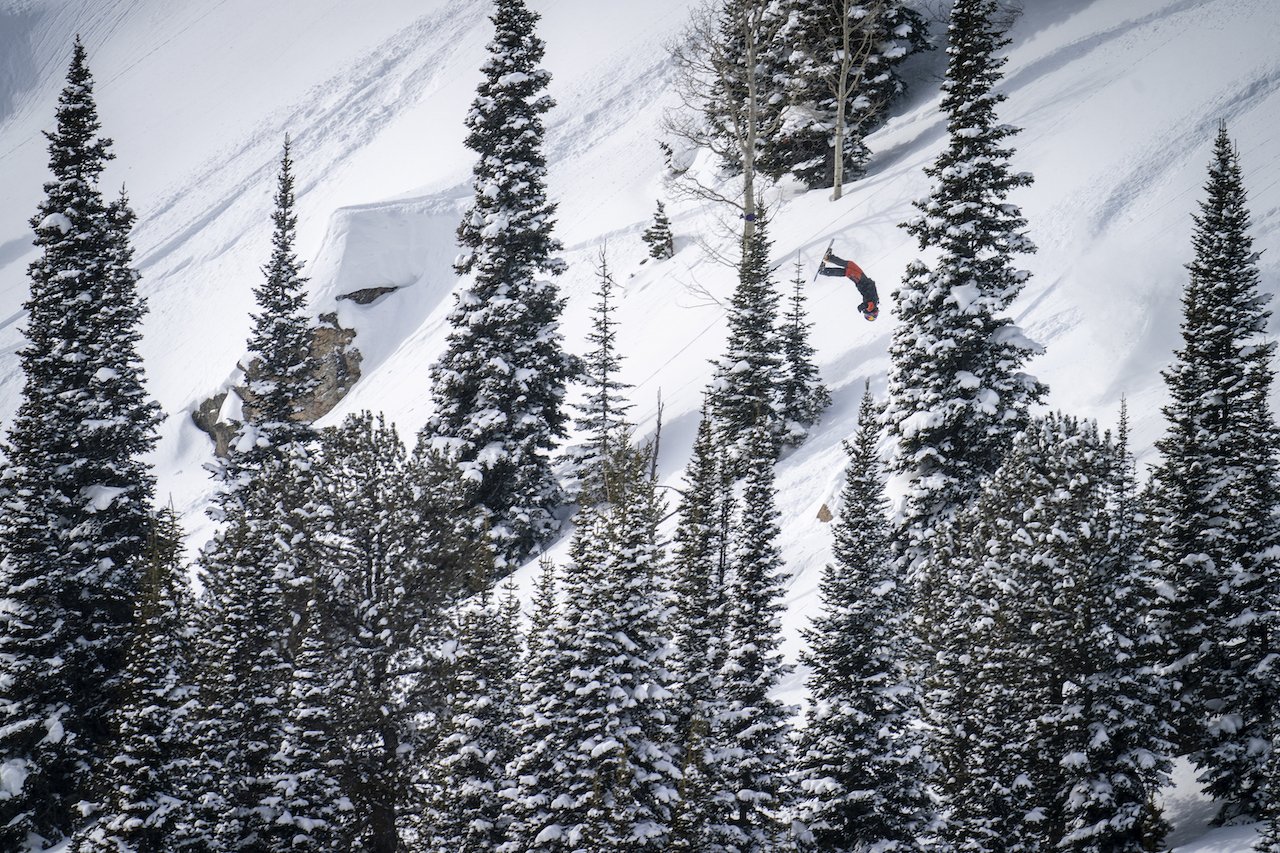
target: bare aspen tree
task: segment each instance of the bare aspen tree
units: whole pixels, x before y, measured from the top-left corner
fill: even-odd
[[[707,3],[695,9],[684,32],[670,49],[677,68],[676,90],[680,99],[679,107],[668,112],[663,122],[667,133],[691,147],[709,150],[742,180],[735,190],[686,172],[677,184],[678,191],[702,199],[735,207],[743,218],[742,237],[744,244],[755,234],[756,220],[761,211],[758,162],[760,147],[765,139],[779,132],[783,116],[777,110],[766,109],[771,90],[762,68],[766,49],[782,23],[775,3],[768,0],[729,0]]]
[[[850,93],[861,90],[874,52],[876,28],[875,23],[888,7],[888,3],[883,1],[869,4],[853,0],[836,0],[842,8],[840,39],[839,63],[834,66],[835,74],[825,75],[825,82],[836,101],[836,119],[834,129],[834,171],[831,201],[839,200],[842,196],[845,168],[843,153],[846,134],[848,130],[846,121]],[[852,13],[858,5],[867,11],[864,17],[855,20]],[[875,104],[873,110],[877,113],[884,109],[885,104]]]

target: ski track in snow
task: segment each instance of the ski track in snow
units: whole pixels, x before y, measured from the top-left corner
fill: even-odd
[[[324,424],[363,408],[381,410],[410,438],[429,415],[428,369],[443,346],[453,286],[454,228],[471,190],[462,126],[490,34],[486,5],[472,0],[376,0],[354,13],[339,0],[284,0],[268,9],[247,0],[39,0],[0,0],[0,186],[0,348],[0,421],[16,408],[21,381],[17,360],[31,238],[26,226],[45,176],[44,137],[76,31],[90,49],[104,131],[118,141],[108,187],[127,177],[140,218],[134,239],[151,310],[142,347],[153,392],[169,413],[155,457],[161,487],[184,517],[193,548],[208,538],[209,440],[190,423],[189,410],[224,385],[243,352],[254,288],[269,251],[271,197],[283,135],[292,134],[300,216],[300,242],[316,313],[333,311],[358,334],[364,377]],[[1218,122],[1226,119],[1240,146],[1265,291],[1280,290],[1280,22],[1273,0],[1063,0],[1029,6],[1013,30],[1000,116],[1018,127],[1013,168],[1035,173],[1036,185],[1016,194],[1040,251],[1020,262],[1033,274],[1012,315],[1048,351],[1028,368],[1050,384],[1050,405],[1114,425],[1120,394],[1128,396],[1139,458],[1150,463],[1165,395],[1159,373],[1175,347],[1191,228]],[[556,108],[547,117],[548,184],[569,269],[558,281],[568,301],[563,326],[567,346],[581,352],[590,321],[596,255],[604,242],[620,292],[618,342],[640,437],[653,434],[661,394],[663,485],[678,487],[699,416],[703,388],[723,344],[724,309],[733,287],[732,238],[717,230],[718,213],[668,195],[656,142],[662,109],[674,104],[665,46],[683,27],[692,0],[606,5],[590,0],[531,0],[540,13]],[[837,513],[844,457],[865,382],[883,398],[893,325],[892,294],[918,250],[900,227],[930,187],[922,172],[947,142],[931,70],[937,57],[924,60],[906,108],[871,138],[871,171],[837,203],[784,186],[770,195],[777,281],[786,290],[797,257],[808,271],[829,239],[875,277],[889,308],[874,325],[858,317],[853,287],[830,278],[806,286],[814,343],[834,402],[805,445],[784,456],[777,469],[783,548],[789,572],[784,652],[796,661],[803,628],[816,611],[819,570],[830,559],[831,527],[815,518],[823,503]],[[1224,853],[1249,849],[1253,827],[1207,828],[1208,814],[1188,770],[1168,797],[1180,853]],[[669,262],[648,261],[639,237],[659,197],[666,199],[678,250]],[[388,285],[400,288],[366,307],[336,298],[357,288]],[[805,672],[798,667],[781,691],[788,702],[801,702]],[[514,577],[526,596],[534,574],[526,567]],[[564,561],[568,542],[561,537],[549,552]]]

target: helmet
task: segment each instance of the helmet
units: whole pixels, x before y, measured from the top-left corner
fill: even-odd
[[[867,321],[874,321],[878,316],[879,310],[878,306],[875,302],[868,300],[861,309]]]

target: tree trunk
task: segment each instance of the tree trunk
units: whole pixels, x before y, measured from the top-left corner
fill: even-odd
[[[841,28],[842,40],[842,55],[835,93],[837,106],[833,150],[833,188],[831,201],[842,199],[844,178],[844,149],[846,133],[846,119],[847,101],[850,83],[849,78],[853,63],[851,37],[851,26],[847,0],[843,4]]]
[[[399,740],[395,727],[389,726],[382,731],[383,751],[383,766],[387,770],[373,783],[374,796],[370,797],[371,814],[369,818],[371,853],[395,853],[399,850],[396,808],[397,787],[394,781],[397,775],[396,768],[401,759],[398,754]]]
[[[761,20],[764,4],[754,3],[743,7],[744,18],[741,23],[746,51],[745,61],[747,88],[747,110],[745,131],[742,135],[743,197],[743,251],[745,255],[750,240],[754,237],[756,217],[758,213],[755,186],[755,165],[758,127],[760,119],[759,95],[755,70],[758,64],[757,41],[761,31]]]

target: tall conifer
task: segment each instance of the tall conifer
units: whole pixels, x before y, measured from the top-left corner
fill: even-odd
[[[194,686],[194,644],[191,632],[191,597],[182,554],[182,533],[176,514],[171,508],[161,512],[149,545],[147,563],[136,608],[136,627],[123,680],[123,702],[113,716],[112,725],[117,734],[108,763],[97,783],[97,800],[107,804],[96,816],[96,823],[78,840],[77,853],[116,853],[123,848],[138,853],[160,853],[183,846],[191,840],[186,834],[191,756],[184,734],[184,719],[198,696]]]
[[[548,454],[565,430],[564,392],[578,365],[563,349],[558,325],[564,302],[550,278],[565,268],[555,255],[562,246],[552,235],[555,207],[546,196],[543,116],[554,104],[545,92],[550,76],[541,66],[545,44],[534,34],[538,16],[521,0],[495,0],[495,34],[467,123],[467,145],[480,156],[474,168],[474,199],[457,232],[464,251],[455,265],[458,273],[473,275],[459,290],[444,354],[431,370],[435,412],[423,435],[450,445],[465,473],[476,485],[475,501],[483,511],[501,564],[512,567],[559,527],[554,513],[566,500],[551,470]]]
[[[317,498],[314,431],[299,419],[300,398],[310,390],[314,368],[309,348],[310,324],[305,312],[304,280],[294,249],[297,225],[290,144],[286,138],[274,195],[272,249],[263,284],[253,290],[258,308],[249,338],[243,420],[228,458],[219,471],[222,485],[211,514],[222,526],[202,555],[210,630],[203,636],[205,667],[202,709],[206,758],[220,771],[203,801],[210,822],[216,822],[218,843],[231,847],[258,843],[276,818],[271,765],[285,732],[294,654],[300,649],[320,568],[315,536],[321,511]]]
[[[448,719],[430,772],[435,778],[436,802],[432,804],[430,849],[446,853],[457,851],[492,851],[507,839],[512,816],[505,804],[515,788],[515,780],[508,776],[508,768],[515,759],[518,743],[515,732],[519,686],[517,675],[520,660],[519,603],[511,588],[496,602],[490,590],[482,591],[476,604],[465,607],[458,618],[458,636],[454,649]]]
[[[344,746],[340,764],[342,789],[354,806],[343,818],[344,830],[356,850],[385,853],[402,849],[402,834],[419,809],[412,782],[434,747],[435,730],[422,724],[425,717],[443,707],[444,671],[433,650],[448,638],[446,607],[466,590],[473,589],[476,579],[492,576],[492,557],[484,541],[476,538],[469,494],[452,461],[421,447],[411,456],[393,425],[364,411],[321,433],[318,480],[324,487],[325,528],[320,538],[325,595],[319,596],[330,654],[324,668],[336,741]]]
[[[517,784],[507,809],[512,821],[509,827],[510,842],[502,850],[517,853],[537,843],[544,832],[554,834],[557,825],[552,809],[553,796],[548,792],[559,789],[562,757],[570,747],[566,739],[571,735],[567,718],[572,701],[563,689],[573,665],[573,652],[561,640],[561,608],[558,603],[558,570],[550,558],[544,556],[541,561],[520,675],[520,716],[516,724],[518,751],[512,767]],[[570,566],[574,568],[584,565],[589,537],[576,535],[571,543]],[[588,508],[580,511],[577,524],[583,528],[595,512]]]
[[[782,380],[782,363],[775,331],[778,324],[779,297],[772,280],[773,271],[769,264],[769,252],[772,245],[767,233],[767,223],[761,219],[750,237],[744,241],[744,250],[739,266],[739,278],[728,309],[728,335],[724,354],[716,363],[708,398],[720,439],[730,450],[736,473],[744,470],[749,441],[758,428],[776,459],[783,427],[779,396]]]
[[[723,850],[768,850],[780,844],[786,830],[783,815],[788,804],[790,710],[773,695],[791,668],[782,660],[780,618],[786,577],[777,541],[779,532],[775,502],[774,454],[771,436],[759,427],[753,430],[747,448],[745,477],[739,512],[732,536],[727,618],[729,646],[720,674],[723,703],[711,725],[712,760],[710,789],[715,805],[713,836]]]
[[[1192,751],[1209,793],[1222,802],[1222,819],[1266,812],[1264,786],[1268,716],[1280,698],[1280,674],[1265,662],[1280,651],[1275,601],[1280,599],[1280,432],[1269,406],[1276,342],[1266,337],[1269,296],[1261,292],[1238,153],[1223,124],[1219,130],[1193,237],[1195,255],[1183,299],[1182,347],[1164,376],[1172,400],[1164,410],[1169,432],[1156,444],[1164,459],[1154,474],[1151,553],[1170,598],[1163,608],[1162,623],[1186,713],[1181,726],[1182,745]]]
[[[1033,251],[1019,207],[1008,202],[1010,192],[1031,183],[1031,175],[1012,171],[1007,141],[1017,129],[997,122],[996,108],[1006,97],[993,91],[1006,59],[996,54],[1009,43],[994,23],[997,0],[956,0],[950,23],[950,60],[943,88],[942,108],[947,117],[949,146],[925,172],[936,182],[929,198],[916,203],[922,215],[905,226],[923,248],[937,253],[932,267],[919,260],[910,265],[896,300],[900,323],[894,331],[886,422],[898,447],[895,470],[910,482],[906,508],[905,548],[913,561],[928,551],[928,529],[974,495],[980,480],[998,467],[1014,436],[1028,423],[1028,409],[1045,393],[1045,387],[1020,369],[1035,349],[1004,313],[1025,284],[1027,273],[1015,268],[1013,255]]]
[[[241,439],[241,452],[251,455],[264,446],[264,437],[273,446],[279,446],[305,435],[309,429],[300,420],[303,404],[313,391],[316,381],[316,367],[311,357],[312,323],[306,311],[306,279],[301,274],[303,264],[296,255],[297,216],[290,139],[285,137],[276,188],[271,257],[263,269],[264,281],[253,291],[259,312],[252,316],[253,323],[248,342],[250,362],[246,367],[245,401],[253,408],[247,420],[251,426],[261,430],[245,429]]]
[[[685,491],[681,499],[670,564],[673,599],[670,627],[673,643],[671,667],[675,682],[676,735],[682,764],[681,799],[676,812],[672,849],[702,850],[713,841],[711,834],[715,811],[710,795],[712,754],[711,725],[722,709],[721,670],[727,657],[727,580],[730,552],[729,532],[733,511],[732,479],[723,451],[716,446],[712,424],[705,407],[685,474]]]
[[[812,703],[799,739],[799,812],[813,849],[827,851],[920,850],[927,840],[933,809],[916,721],[917,692],[909,673],[903,630],[907,592],[892,559],[887,501],[877,459],[878,412],[868,387],[860,407],[858,432],[845,449],[850,461],[841,498],[843,512],[835,528],[834,562],[824,569],[819,588],[823,611],[806,633],[809,648],[805,659],[812,671],[808,684]]]
[[[814,357],[816,352],[809,340],[809,331],[812,326],[806,317],[804,289],[806,282],[800,265],[797,261],[789,309],[782,321],[779,333],[782,362],[781,367],[780,410],[786,444],[797,445],[803,441],[810,427],[814,425],[831,402],[831,396],[821,379]]]
[[[952,813],[946,832],[958,849],[1028,851],[1056,848],[1085,851],[1137,851],[1154,849],[1165,832],[1154,803],[1157,791],[1167,780],[1170,750],[1160,718],[1160,684],[1140,656],[1143,626],[1132,548],[1118,532],[1134,524],[1114,515],[1125,500],[1115,493],[1117,452],[1092,424],[1052,414],[1031,424],[975,501],[955,516],[945,554],[953,578],[951,602],[939,616],[953,642],[934,645],[949,652],[958,644],[964,651],[933,672],[944,696],[960,697],[934,712],[946,770],[940,778]]]
[[[1153,594],[1148,562],[1142,557],[1141,522],[1134,460],[1130,454],[1127,406],[1122,406],[1118,436],[1106,460],[1109,470],[1102,493],[1107,514],[1106,545],[1094,553],[1095,572],[1079,601],[1074,633],[1088,638],[1081,656],[1090,658],[1092,670],[1069,682],[1063,692],[1069,700],[1050,720],[1064,732],[1062,756],[1065,815],[1062,848],[1097,853],[1139,853],[1150,849],[1168,830],[1155,801],[1155,793],[1168,782],[1173,747],[1167,709],[1169,693],[1162,669],[1152,661],[1162,645],[1149,626]]]
[[[287,714],[278,751],[272,758],[270,781],[273,789],[264,802],[276,813],[271,827],[266,832],[274,849],[304,853],[352,848],[345,819],[354,806],[343,790],[343,746],[336,717],[339,712],[330,698],[333,685],[329,677],[333,651],[327,643],[317,601],[308,602],[301,639],[293,658],[293,675],[287,699]]]
[[[586,386],[586,398],[579,407],[574,427],[586,435],[586,444],[575,452],[574,464],[578,471],[581,485],[580,502],[589,503],[610,499],[605,487],[612,474],[605,468],[613,457],[613,443],[625,440],[625,416],[631,405],[623,394],[631,386],[617,379],[622,358],[617,348],[617,321],[613,318],[616,307],[616,286],[608,266],[606,253],[601,249],[597,269],[598,287],[595,293],[597,301],[587,342],[594,348],[584,357],[583,379]]]
[[[0,522],[0,575],[7,604],[0,628],[0,763],[5,769],[7,797],[0,803],[0,847],[59,841],[83,820],[77,804],[90,803],[112,736],[108,724],[118,706],[152,523],[153,476],[142,458],[154,445],[158,410],[146,395],[137,347],[145,304],[139,294],[127,234],[134,218],[125,199],[105,204],[97,184],[110,153],[111,140],[102,137],[85,50],[78,37],[49,142],[51,179],[32,223],[40,256],[31,264],[26,345],[19,353],[24,377],[22,400],[7,437],[6,498]]]
[[[611,487],[612,503],[581,511],[572,549],[574,561],[566,583],[557,639],[564,657],[563,680],[551,687],[560,693],[550,736],[559,753],[550,767],[537,760],[543,776],[520,783],[525,812],[517,827],[516,850],[565,851],[585,844],[600,851],[667,849],[679,773],[675,760],[670,709],[670,676],[665,663],[670,641],[663,632],[666,606],[662,549],[656,534],[663,507],[649,474],[649,454],[627,446],[615,450],[619,457],[611,466],[618,480]],[[525,740],[526,760],[538,755]]]

